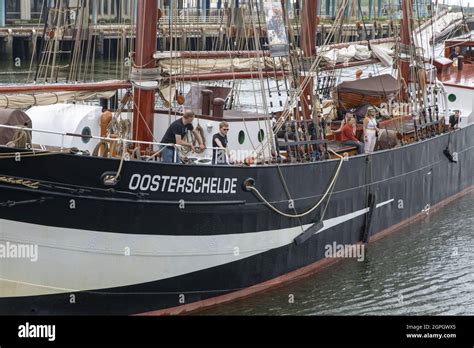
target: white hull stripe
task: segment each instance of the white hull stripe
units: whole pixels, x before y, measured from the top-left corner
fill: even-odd
[[[43,226],[0,219],[0,243],[23,244],[38,245],[38,259],[34,263],[28,258],[2,258],[0,264],[0,297],[28,296],[102,289],[149,282],[173,277],[226,264],[290,244],[302,232],[300,227],[251,233],[209,236],[179,236],[122,234]],[[354,212],[324,221],[324,226],[318,233],[367,213],[369,208]],[[377,204],[377,208],[387,205],[395,200],[390,200]],[[306,229],[312,225],[308,224],[302,227]]]

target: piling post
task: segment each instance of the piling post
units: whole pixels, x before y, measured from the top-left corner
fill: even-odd
[[[99,57],[103,58],[104,56],[104,44],[105,36],[103,32],[101,31],[100,31],[97,36],[96,45],[96,51]]]
[[[31,57],[33,57],[35,54],[34,50],[35,48],[35,44],[37,40],[37,34],[36,29],[33,28],[31,31],[31,35],[28,41],[28,52],[26,52],[25,56],[26,58]]]
[[[8,29],[8,35],[5,39],[5,50],[6,56],[9,61],[13,60],[13,34],[11,29]]]
[[[361,27],[360,30],[360,35],[359,39],[363,41],[367,40],[367,35],[365,34],[367,34],[365,30]]]

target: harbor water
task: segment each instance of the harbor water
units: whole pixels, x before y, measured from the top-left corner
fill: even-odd
[[[236,302],[222,305],[200,313],[204,315],[451,315],[474,315],[474,192],[452,202],[436,212],[429,213],[423,218],[367,246],[364,260],[344,259],[300,281]]]

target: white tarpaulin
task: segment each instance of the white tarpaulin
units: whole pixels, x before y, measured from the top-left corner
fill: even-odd
[[[441,12],[433,20],[428,22],[427,25],[423,25],[415,30],[415,45],[423,50],[423,56],[427,58],[431,58],[433,51],[432,47],[433,39],[439,36],[443,33],[454,30],[456,24],[460,24],[463,17],[462,13],[460,12],[451,13]]]
[[[352,61],[361,61],[368,60],[372,58],[378,58],[384,66],[391,66],[393,63],[393,57],[392,43],[387,44],[371,45],[371,51],[367,46],[355,44],[356,45],[349,45],[348,47],[332,49],[324,51],[324,49],[319,53],[324,61],[332,65],[343,63],[348,63]]]

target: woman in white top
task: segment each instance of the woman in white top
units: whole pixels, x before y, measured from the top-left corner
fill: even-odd
[[[369,108],[366,116],[363,122],[364,141],[365,147],[365,153],[372,153],[374,150],[377,138],[377,134],[378,130],[377,126],[377,122],[375,118],[375,111],[373,108]]]

